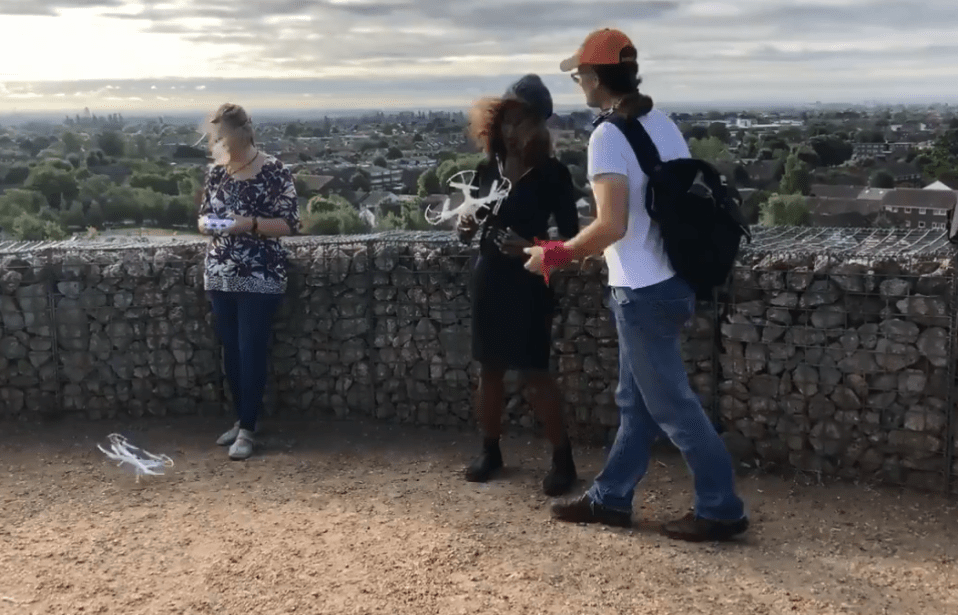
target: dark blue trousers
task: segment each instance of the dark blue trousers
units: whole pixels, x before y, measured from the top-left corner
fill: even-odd
[[[226,375],[234,401],[241,428],[252,431],[263,408],[263,400],[267,378],[268,361],[273,319],[277,309],[282,300],[282,295],[261,293],[209,291],[216,331],[224,348],[224,359]]]

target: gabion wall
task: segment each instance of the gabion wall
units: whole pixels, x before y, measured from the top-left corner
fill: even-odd
[[[683,353],[693,385],[737,457],[764,467],[793,467],[804,471],[939,489],[948,484],[954,440],[954,269],[951,255],[938,246],[891,257],[858,255],[869,251],[846,236],[845,255],[825,256],[809,239],[805,255],[782,254],[779,245],[795,246],[795,239],[768,232],[744,253],[731,287],[718,304],[703,304],[684,338]],[[205,243],[180,242],[176,245],[23,247],[0,257],[0,417],[28,419],[38,415],[78,414],[91,419],[121,415],[230,414],[229,393],[221,374],[221,358],[201,280]],[[297,238],[288,241],[293,263],[289,290],[276,325],[267,408],[268,415],[364,417],[421,425],[471,427],[478,366],[471,360],[469,270],[476,251],[462,248],[445,233],[396,233],[346,238]],[[617,380],[617,339],[607,306],[604,263],[589,260],[581,271],[561,274],[554,281],[560,306],[554,322],[553,367],[565,395],[567,420],[577,439],[607,443],[619,422],[613,396]],[[536,425],[515,374],[510,373],[506,421],[520,429]]]

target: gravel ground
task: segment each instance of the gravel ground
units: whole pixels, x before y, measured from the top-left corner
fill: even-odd
[[[722,545],[677,543],[657,534],[658,523],[683,514],[691,504],[690,480],[680,457],[668,450],[660,452],[636,503],[638,525],[633,531],[554,523],[538,484],[548,465],[547,444],[533,436],[509,437],[502,443],[508,471],[486,486],[462,481],[461,469],[478,447],[476,435],[365,423],[279,422],[267,425],[259,455],[246,462],[231,462],[213,442],[229,420],[180,418],[114,422],[4,423],[0,443],[0,609],[3,615],[232,613],[279,614],[479,614],[657,614],[935,614],[958,613],[958,527],[955,504],[936,495],[854,484],[821,484],[813,477],[742,476],[739,483],[752,515],[753,529],[738,542]],[[95,449],[113,431],[151,452],[169,454],[176,462],[167,475],[139,480]],[[604,450],[577,450],[581,491],[601,467]]]

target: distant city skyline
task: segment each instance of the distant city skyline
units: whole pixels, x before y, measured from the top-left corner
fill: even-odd
[[[730,0],[725,2],[673,1],[489,0],[481,3],[456,0],[280,0],[226,5],[214,0],[179,0],[150,6],[125,0],[0,0],[5,36],[0,38],[0,113],[50,112],[77,113],[86,106],[100,113],[202,113],[228,100],[249,108],[315,111],[326,109],[466,108],[477,97],[499,94],[511,80],[531,71],[542,76],[561,107],[582,107],[581,92],[557,67],[592,28],[609,26],[623,29],[637,43],[644,90],[660,103],[730,106],[880,101],[887,103],[955,103],[958,75],[958,14],[951,1],[933,0],[916,5],[888,0]]]

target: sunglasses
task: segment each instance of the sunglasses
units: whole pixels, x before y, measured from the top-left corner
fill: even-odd
[[[575,83],[579,84],[586,78],[592,76],[593,73],[576,71],[570,74],[570,76]]]

